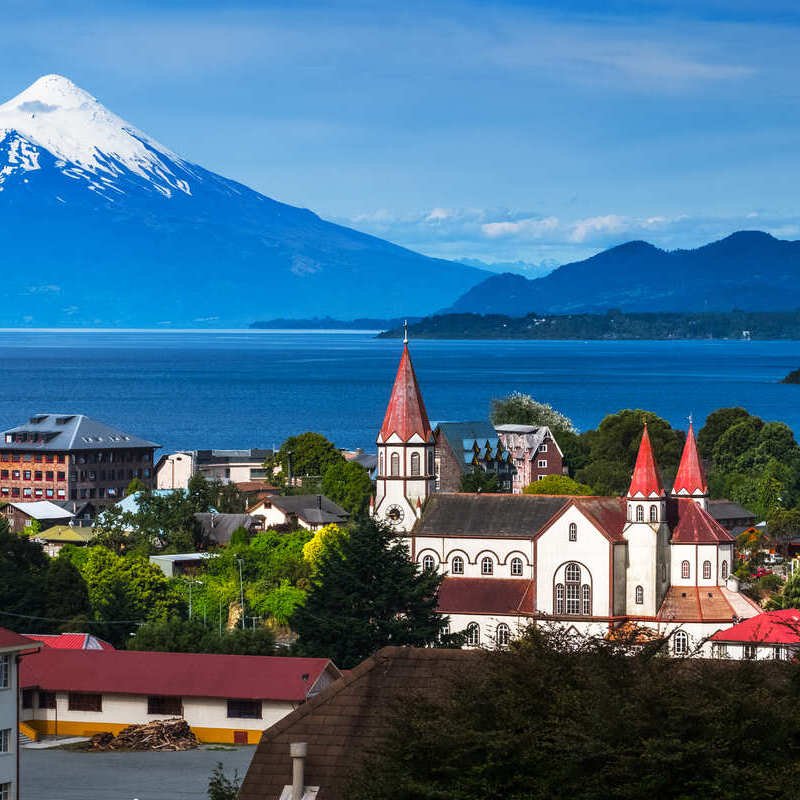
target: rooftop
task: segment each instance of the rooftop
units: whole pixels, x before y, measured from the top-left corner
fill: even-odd
[[[712,641],[728,642],[782,644],[800,644],[800,610],[794,609],[785,609],[766,612],[743,621],[725,630],[718,631],[710,637]]]
[[[264,501],[279,509],[286,514],[291,514],[311,524],[345,523],[349,518],[349,514],[340,506],[325,496],[320,494],[305,495],[271,496]]]
[[[74,516],[72,513],[61,506],[46,500],[41,501],[23,502],[12,502],[8,504],[35,520],[68,519]]]
[[[481,614],[514,615],[520,613],[533,613],[535,598],[534,581],[525,579],[444,577],[440,586],[438,597],[437,610],[444,614]]]
[[[64,649],[75,650],[115,650],[114,646],[108,642],[88,633],[63,633],[59,634],[27,634],[28,637],[45,645],[45,647],[62,650]]]
[[[5,652],[28,649],[28,648],[35,649],[41,646],[39,643],[29,637],[23,636],[5,628],[0,627],[0,652]]]
[[[671,519],[672,536],[671,542],[675,544],[705,544],[732,543],[735,539],[714,518],[710,513],[702,509],[694,500],[681,498],[668,505],[668,512]]]
[[[757,605],[738,593],[733,592],[722,586],[703,587],[689,586],[671,586],[668,590],[657,616],[659,620],[666,622],[719,622],[729,623],[736,617],[759,615],[761,610]]]

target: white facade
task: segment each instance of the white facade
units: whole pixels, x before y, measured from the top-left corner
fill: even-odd
[[[177,452],[166,455],[160,462],[156,471],[156,489],[187,489],[189,481],[195,470],[195,460],[192,452]]]
[[[412,558],[422,566],[428,556],[434,557],[434,565],[438,571],[453,576],[476,578],[491,576],[505,578],[533,578],[533,539],[514,538],[478,539],[451,536],[437,537],[411,537]]]

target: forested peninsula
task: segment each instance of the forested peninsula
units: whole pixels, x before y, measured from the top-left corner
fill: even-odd
[[[409,326],[409,332],[415,339],[510,339],[555,340],[622,340],[719,339],[800,340],[800,310],[788,312],[749,312],[736,310],[731,312],[701,312],[627,313],[612,311],[602,314],[541,315],[534,313],[519,317],[492,314],[484,315],[468,313],[434,315],[423,319]],[[403,328],[399,325],[379,335],[384,338],[396,338],[403,335]]]

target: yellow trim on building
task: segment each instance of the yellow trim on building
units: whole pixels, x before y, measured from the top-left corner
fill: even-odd
[[[39,733],[36,729],[26,722],[20,721],[18,724],[18,728],[19,732],[34,741],[38,741],[39,737]]]

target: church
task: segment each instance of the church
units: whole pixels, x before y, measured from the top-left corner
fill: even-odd
[[[669,493],[662,483],[645,423],[629,489],[625,497],[584,497],[507,494],[464,494],[436,492],[434,437],[405,338],[398,370],[377,442],[378,464],[373,515],[406,537],[411,557],[422,567],[443,572],[438,611],[449,616],[452,631],[465,631],[470,646],[506,645],[519,629],[532,623],[559,625],[576,634],[612,636],[617,632],[633,630],[671,636],[671,646],[676,656],[705,651],[708,636],[762,612],[759,606],[738,591],[733,537],[708,512],[708,488],[691,423],[676,477]]]

